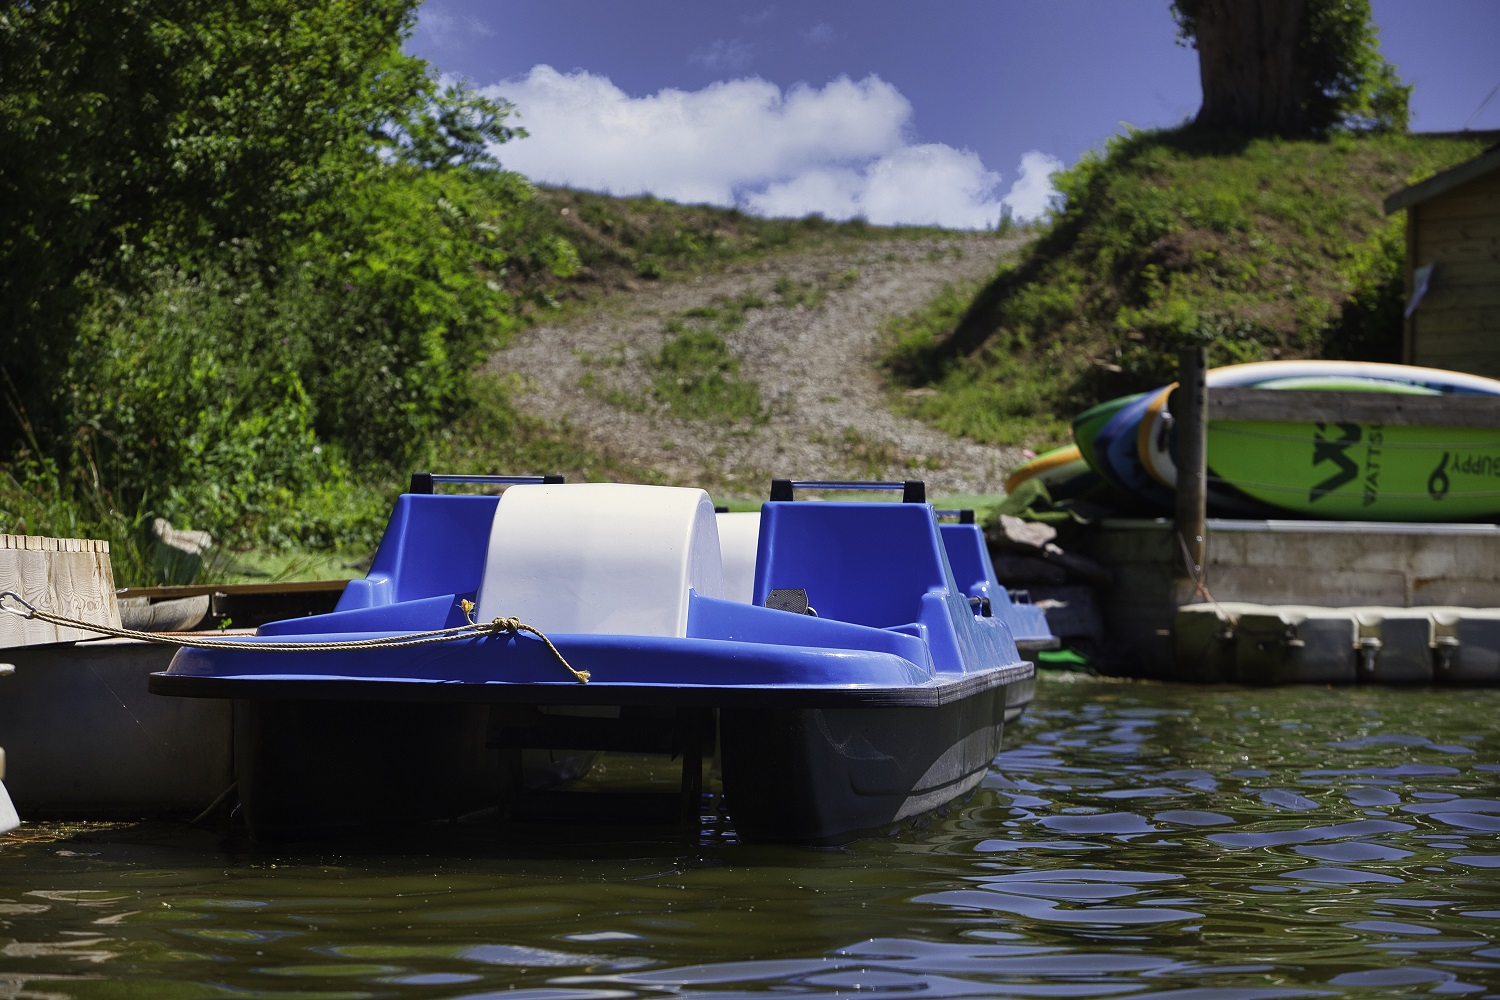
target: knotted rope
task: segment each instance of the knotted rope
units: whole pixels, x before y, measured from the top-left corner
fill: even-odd
[[[312,652],[415,647],[477,637],[528,632],[540,639],[560,664],[581,684],[590,681],[590,672],[574,669],[545,634],[515,617],[495,618],[488,622],[478,622],[473,618],[474,603],[466,599],[459,602],[469,623],[443,629],[374,638],[318,642],[277,641],[251,642],[126,629],[74,619],[37,608],[13,591],[0,591],[0,610],[28,620],[36,619],[53,625],[117,637],[185,647],[218,650],[251,650],[259,652]],[[7,605],[7,598],[19,604],[19,608]]]

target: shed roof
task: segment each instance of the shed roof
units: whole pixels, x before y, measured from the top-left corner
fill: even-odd
[[[1478,156],[1393,193],[1384,200],[1384,211],[1388,215],[1447,192],[1470,181],[1488,174],[1500,168],[1500,145],[1496,145]]]

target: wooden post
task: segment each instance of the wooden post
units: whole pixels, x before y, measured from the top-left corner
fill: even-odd
[[[1206,557],[1206,440],[1207,422],[1206,349],[1199,347],[1180,350],[1178,384],[1171,407],[1175,422],[1177,479],[1176,484],[1175,528],[1180,539],[1182,576],[1201,583]]]
[[[102,540],[68,539],[0,534],[0,591],[10,591],[42,610],[84,621],[96,622],[118,628],[121,624],[107,542]],[[99,637],[94,633],[54,625],[38,620],[0,612],[0,649],[75,641]],[[7,607],[20,607],[7,599]]]

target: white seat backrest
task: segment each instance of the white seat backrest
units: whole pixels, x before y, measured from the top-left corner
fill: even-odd
[[[703,490],[623,484],[521,485],[509,487],[496,509],[475,614],[480,621],[512,616],[545,632],[677,636],[686,636],[689,589],[710,598],[723,596],[723,576],[719,541],[712,503]]]
[[[760,521],[760,512],[717,513],[717,527],[721,547],[725,598],[747,604],[752,603]]]

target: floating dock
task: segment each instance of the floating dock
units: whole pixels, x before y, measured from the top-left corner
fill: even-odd
[[[193,817],[220,800],[232,782],[231,702],[162,698],[148,693],[148,675],[166,669],[176,647],[133,639],[108,638],[11,614],[0,614],[0,774],[24,819],[67,818],[129,819],[162,815]],[[116,590],[107,541],[0,535],[0,590],[13,591],[29,602],[89,622],[147,630],[219,632],[224,627],[250,628],[269,620],[330,611],[347,581]]]
[[[1500,683],[1500,635],[1500,561],[1500,526],[1489,524],[1431,524],[1274,520],[1207,519],[1204,523],[1204,561],[1197,580],[1184,575],[1180,531],[1171,519],[1108,519],[1070,546],[1111,569],[1113,584],[1096,592],[1107,643],[1103,668],[1112,673],[1169,680],[1262,683]],[[1398,670],[1394,664],[1403,655],[1409,663]]]

